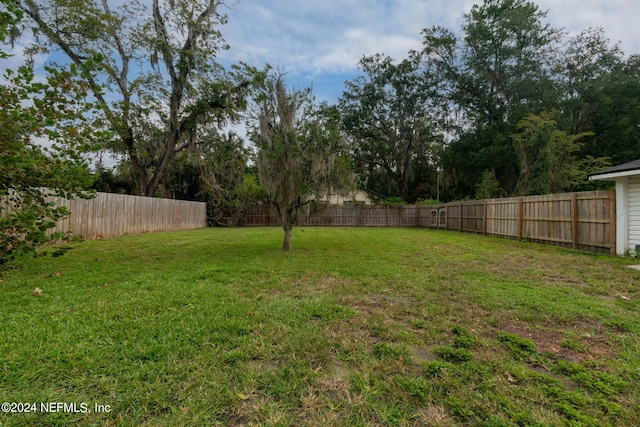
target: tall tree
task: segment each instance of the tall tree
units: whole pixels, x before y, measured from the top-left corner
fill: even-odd
[[[125,155],[135,176],[138,195],[154,195],[166,169],[175,155],[198,142],[197,129],[199,124],[234,118],[234,111],[245,103],[241,73],[227,73],[214,62],[218,51],[226,47],[219,29],[228,19],[221,11],[225,0],[153,0],[150,5],[137,1],[125,2],[116,7],[110,6],[107,0],[15,0],[28,19],[35,33],[46,40],[43,45],[61,50],[82,72],[86,83],[100,106],[108,127],[116,136],[107,149]],[[98,61],[100,68],[92,67]]]
[[[486,0],[480,5],[475,5],[464,18],[462,39],[457,37],[451,32],[438,27],[424,30],[423,60],[431,67],[435,67],[446,81],[440,94],[456,113],[459,124],[455,141],[448,149],[444,161],[444,172],[455,174],[454,178],[468,195],[476,186],[482,171],[492,171],[506,192],[510,193],[515,187],[518,177],[518,163],[509,135],[515,131],[516,124],[529,113],[539,113],[555,101],[556,91],[551,75],[551,53],[559,40],[561,34],[542,22],[546,15],[534,3],[524,0]]]
[[[365,75],[346,83],[347,88],[340,101],[344,127],[349,136],[352,154],[358,171],[367,177],[369,186],[373,184],[378,173],[394,184],[393,193],[407,201],[416,200],[419,182],[416,178],[425,176],[425,167],[435,178],[436,155],[443,141],[435,109],[432,103],[434,99],[430,80],[421,72],[419,57],[413,54],[396,64],[389,57],[378,54],[360,59],[360,67]],[[372,188],[385,194],[385,188]]]
[[[640,158],[640,149],[637,142],[640,137],[640,56],[632,55],[625,59],[618,45],[611,45],[601,29],[588,29],[572,39],[559,67],[565,95],[562,105],[562,112],[566,126],[577,131],[591,131],[594,135],[587,139],[581,151],[582,156],[609,156],[614,163],[623,163]]]
[[[282,76],[278,75],[267,80],[265,93],[258,100],[259,109],[252,138],[258,149],[256,162],[261,184],[275,207],[284,231],[282,250],[289,251],[291,247],[291,233],[302,207],[316,197],[320,197],[329,190],[339,190],[349,182],[349,173],[340,157],[343,146],[343,138],[339,129],[340,117],[337,108],[325,105],[317,106],[309,90],[288,92]]]
[[[608,74],[598,79],[600,89],[595,94],[593,101],[593,130],[596,134],[595,138],[591,139],[583,151],[585,155],[600,156],[606,156],[611,158],[612,163],[617,164],[635,160],[640,158],[640,94],[640,55],[632,55]]]
[[[560,112],[565,123],[564,127],[571,133],[594,131],[594,111],[597,107],[598,97],[609,75],[616,70],[620,68],[623,62],[623,55],[619,45],[611,45],[602,28],[589,28],[568,40],[566,49],[557,58],[558,62],[554,70],[561,92]]]

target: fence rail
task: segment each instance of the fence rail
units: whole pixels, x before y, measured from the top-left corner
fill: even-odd
[[[389,206],[341,205],[315,205],[299,217],[298,226],[315,226],[420,227],[461,231],[551,244],[589,251],[616,254],[616,233],[615,190],[574,193],[459,202],[435,205],[393,207]],[[278,225],[278,220],[273,209],[265,206],[258,206],[247,209],[243,225]]]
[[[200,228],[206,227],[206,203],[196,202],[106,193],[99,193],[92,199],[85,199],[77,198],[70,200],[59,197],[50,198],[60,206],[66,206],[70,213],[68,217],[57,222],[56,228],[49,230],[49,234],[60,231],[71,232],[72,236],[89,240],[150,232],[180,230]]]

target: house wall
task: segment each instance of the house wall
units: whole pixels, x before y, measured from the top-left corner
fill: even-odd
[[[346,202],[350,202],[361,203],[368,205],[372,204],[370,199],[365,191],[357,190],[352,193],[345,196],[337,194],[330,194],[316,200],[322,201],[326,201],[330,204],[342,205]]]
[[[628,175],[627,176],[615,178],[616,186],[616,253],[619,255],[623,255],[630,249],[629,244],[628,221],[629,199],[629,179]]]
[[[640,245],[640,175],[635,175],[630,177],[629,176],[628,193],[628,238],[627,249],[635,250],[636,245]]]

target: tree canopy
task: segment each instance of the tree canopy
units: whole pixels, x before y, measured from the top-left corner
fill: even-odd
[[[361,58],[360,65],[364,75],[346,83],[347,88],[338,104],[343,116],[343,126],[348,136],[356,170],[365,178],[368,187],[380,193],[399,195],[405,201],[415,200],[420,183],[436,172],[435,159],[443,143],[442,129],[439,125],[438,111],[433,104],[434,98],[430,77],[421,72],[419,58],[416,54],[394,65],[392,58],[380,55]]]
[[[141,195],[154,196],[170,163],[178,153],[200,143],[198,131],[204,125],[237,119],[236,110],[244,107],[245,88],[250,84],[243,71],[229,72],[215,62],[216,54],[227,47],[219,30],[228,18],[221,12],[224,0],[153,0],[150,4],[137,1],[126,2],[117,7],[111,7],[106,0],[15,0],[26,19],[23,31],[30,30],[39,37],[41,49],[53,48],[63,52],[69,60],[82,71],[82,76],[103,114],[104,126],[113,132],[114,137],[103,149],[125,156],[136,185],[136,192]]]

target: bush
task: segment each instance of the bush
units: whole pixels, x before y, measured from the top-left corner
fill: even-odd
[[[396,206],[403,205],[406,203],[405,202],[402,198],[398,197],[388,197],[384,202],[385,205],[391,205]]]

